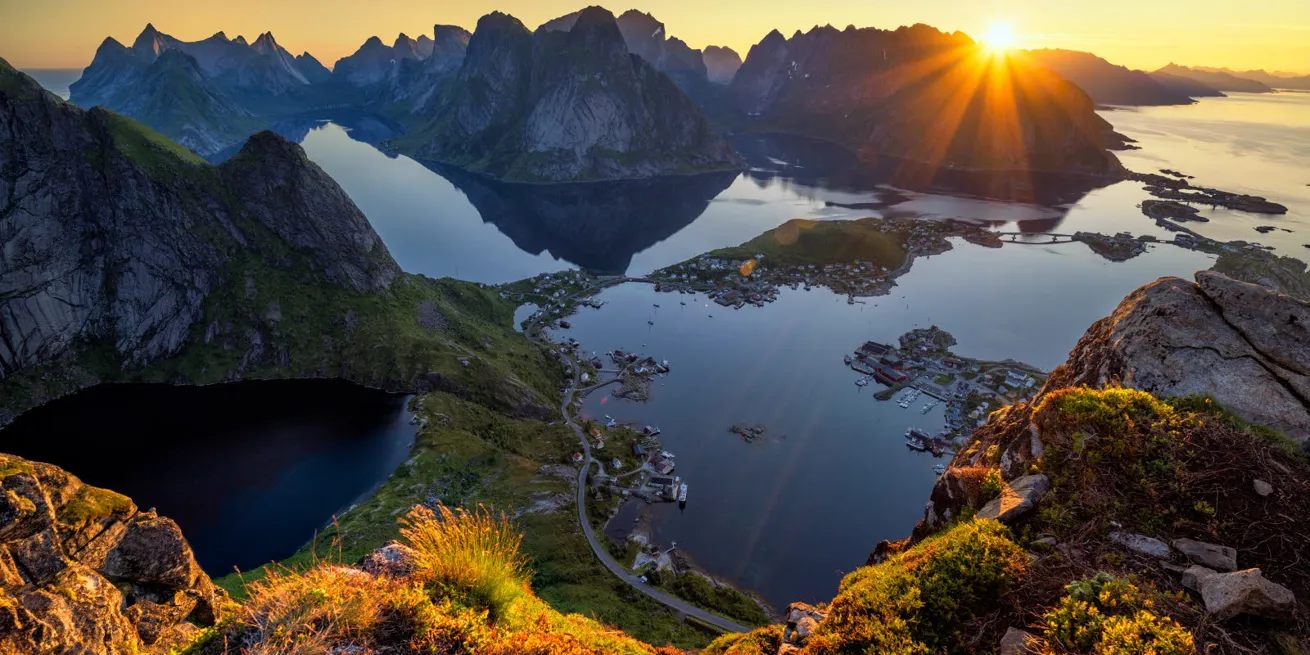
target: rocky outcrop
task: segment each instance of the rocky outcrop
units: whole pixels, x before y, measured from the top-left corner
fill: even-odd
[[[1071,353],[1063,386],[1101,386],[1113,381],[1163,397],[1205,393],[1250,422],[1275,428],[1300,442],[1310,439],[1310,304],[1257,285],[1237,281],[1212,271],[1197,272],[1195,284],[1176,278],[1164,278],[1132,292],[1110,316],[1093,325]]]
[[[0,652],[113,654],[138,652],[143,645],[161,647],[184,642],[202,627],[221,621],[226,597],[201,570],[176,524],[149,511],[139,511],[131,500],[107,490],[90,487],[58,467],[0,454],[0,585]]]
[[[710,45],[703,50],[703,60],[709,81],[718,84],[726,85],[730,83],[743,62],[739,54],[731,48]]]
[[[1042,474],[1034,474],[1020,477],[1009,482],[998,497],[991,500],[978,511],[977,516],[1009,523],[1016,521],[1036,508],[1042,497],[1050,488],[1049,478]]]
[[[469,42],[468,52],[447,95],[439,100],[426,123],[396,142],[402,150],[420,158],[450,164],[506,180],[552,182],[631,178],[739,168],[740,160],[725,141],[712,131],[700,108],[646,60],[630,55],[613,15],[596,6],[580,12],[568,31],[544,28],[533,35],[516,18],[496,12],[483,17]]]
[[[935,169],[986,171],[1042,171],[1099,175],[1122,173],[1122,166],[1108,150],[1125,142],[1095,111],[1095,103],[1082,91],[1045,68],[1014,56],[998,63],[963,33],[948,34],[922,24],[893,30],[820,27],[787,38],[774,31],[751,49],[729,88],[741,129],[797,134],[845,145],[867,161],[904,160]]]

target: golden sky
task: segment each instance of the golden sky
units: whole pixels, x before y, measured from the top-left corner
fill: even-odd
[[[1057,47],[1095,52],[1113,62],[1135,68],[1154,69],[1172,61],[1180,64],[1310,72],[1310,0],[914,0],[899,2],[883,0],[649,0],[634,7],[651,13],[667,25],[669,33],[696,47],[726,44],[745,56],[748,48],[775,27],[785,35],[820,24],[892,27],[919,22],[981,36],[995,21],[1012,21],[1020,47]],[[98,44],[109,35],[128,45],[148,22],[181,40],[198,40],[221,30],[231,37],[242,34],[252,41],[259,32],[272,31],[279,43],[296,55],[307,50],[329,66],[375,34],[389,44],[402,31],[413,37],[430,32],[434,23],[458,24],[472,31],[479,16],[495,9],[511,13],[533,29],[543,21],[582,7],[585,0],[135,0],[0,0],[0,55],[19,68],[53,67],[76,68],[88,65]],[[628,0],[606,6],[617,14],[635,6]]]

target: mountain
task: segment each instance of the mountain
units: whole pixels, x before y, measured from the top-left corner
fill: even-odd
[[[434,25],[434,37],[423,36],[416,40],[402,33],[390,48],[373,36],[352,55],[338,61],[334,69],[334,79],[344,91],[337,99],[369,108],[396,120],[406,120],[412,115],[430,111],[435,96],[449,81],[463,60],[470,34],[460,26]]]
[[[372,36],[352,54],[338,60],[333,67],[333,74],[335,78],[355,87],[362,87],[377,84],[391,76],[398,60],[403,59],[391,46],[387,46],[378,37]]]
[[[240,37],[229,39],[221,32],[198,42],[182,42],[147,25],[129,49],[111,38],[106,38],[79,80],[70,86],[70,100],[82,107],[102,106],[139,120],[206,157],[230,148],[266,126],[265,117],[294,111],[313,104],[313,83],[324,80],[325,69],[307,53],[295,58],[278,44],[271,33],[261,34],[252,45]]]
[[[1157,71],[1147,74],[1161,86],[1174,92],[1194,98],[1207,97],[1227,97],[1224,93],[1215,89],[1200,81],[1187,77]]]
[[[1051,69],[1068,81],[1078,85],[1098,104],[1133,106],[1186,105],[1194,102],[1191,98],[1165,87],[1144,72],[1115,65],[1091,53],[1057,49],[1028,50],[1023,55],[1038,64]]]
[[[843,144],[871,160],[884,157],[920,163],[932,168],[1002,171],[1043,171],[1092,174],[1116,174],[1123,169],[1108,149],[1124,142],[1096,112],[1094,103],[1081,89],[1022,57],[992,56],[962,33],[946,34],[923,24],[894,30],[818,27],[787,39],[775,30],[752,48],[729,88],[735,108],[734,123],[740,130],[793,133]]]
[[[661,72],[667,74],[685,93],[697,99],[703,93],[708,77],[702,53],[690,47],[678,38],[668,36],[664,24],[650,14],[631,9],[618,16],[616,21],[629,52],[641,57]],[[581,12],[571,13],[543,24],[538,30],[567,32],[574,26]]]
[[[331,71],[324,66],[308,52],[305,52],[295,57],[295,61],[298,68],[301,73],[310,84],[320,84],[327,81],[331,78]]]
[[[196,59],[178,49],[166,48],[158,55],[150,46],[125,48],[112,39],[107,39],[99,48],[91,66],[71,88],[72,100],[83,106],[101,106],[151,125],[162,134],[203,156],[212,155],[242,141],[249,135],[264,128],[264,123],[233,101],[201,68]]]
[[[743,63],[739,54],[731,48],[710,45],[703,50],[703,61],[706,68],[709,81],[718,84],[728,85]]]
[[[234,157],[216,167],[132,120],[102,108],[85,111],[44,91],[35,81],[0,63],[0,181],[9,201],[0,211],[0,371],[0,427],[28,408],[100,382],[149,381],[200,384],[247,378],[340,377],[384,389],[446,388],[496,398],[525,412],[548,413],[540,392],[516,383],[485,384],[488,367],[475,372],[455,362],[453,352],[486,351],[487,340],[512,339],[511,310],[477,285],[404,275],[349,196],[295,145],[268,131],[254,135]],[[501,349],[536,351],[524,341],[520,346],[504,343],[481,360],[499,361]],[[166,51],[160,58],[190,59],[178,51]]]
[[[1310,90],[1310,75],[1299,75],[1291,73],[1277,72],[1269,72],[1262,70],[1235,71],[1225,68],[1194,67],[1194,70],[1214,73],[1229,74],[1240,78],[1259,82],[1275,89]]]
[[[441,96],[426,122],[396,142],[402,150],[419,158],[450,164],[505,180],[547,182],[613,179],[736,169],[741,163],[729,145],[712,131],[700,108],[669,79],[641,57],[630,54],[614,16],[598,6],[581,11],[569,31],[541,28],[534,34],[513,17],[497,12],[482,17],[468,45],[467,53],[447,93]]]
[[[1227,72],[1215,72],[1182,66],[1171,63],[1155,72],[1192,79],[1218,91],[1225,92],[1265,93],[1273,91],[1270,87],[1260,82],[1242,78]]]

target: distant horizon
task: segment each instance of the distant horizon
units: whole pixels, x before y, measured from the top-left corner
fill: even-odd
[[[617,16],[630,8],[650,14],[665,24],[667,33],[700,50],[710,45],[730,47],[745,59],[751,47],[774,29],[786,36],[824,25],[891,29],[920,22],[948,32],[961,31],[976,39],[999,21],[1014,24],[1016,49],[1054,48],[1090,52],[1114,64],[1151,72],[1171,63],[1188,66],[1310,75],[1310,3],[1294,0],[1263,0],[1236,8],[1215,1],[1213,7],[1197,7],[1196,0],[1160,0],[1145,6],[1135,0],[1103,0],[1094,7],[1050,7],[1040,0],[938,0],[907,6],[872,7],[854,0],[812,0],[803,7],[761,0],[749,4],[733,0],[711,6],[692,0],[670,0],[639,5],[603,5]],[[0,56],[21,69],[81,69],[89,65],[97,47],[109,36],[129,46],[148,23],[181,41],[199,41],[220,32],[249,41],[268,31],[293,55],[308,52],[329,68],[374,36],[390,46],[399,34],[431,36],[433,24],[455,24],[473,32],[479,17],[496,10],[513,15],[531,30],[549,20],[587,6],[588,2],[557,0],[508,0],[470,3],[436,10],[420,0],[376,0],[363,10],[350,0],[325,0],[314,3],[296,0],[234,0],[201,11],[162,0],[125,0],[109,7],[92,0],[63,0],[57,3],[26,3],[4,9],[9,19],[0,24]]]

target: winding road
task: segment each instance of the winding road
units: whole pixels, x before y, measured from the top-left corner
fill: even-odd
[[[749,632],[752,628],[737,623],[718,615],[696,607],[676,597],[654,588],[640,580],[640,576],[618,563],[598,540],[586,514],[585,503],[587,487],[586,478],[593,462],[603,467],[600,462],[592,459],[589,442],[583,429],[575,421],[570,408],[578,387],[581,368],[577,361],[566,353],[560,353],[573,370],[573,378],[563,397],[560,407],[561,414],[565,421],[575,432],[583,449],[584,460],[578,476],[576,502],[579,520],[587,540],[593,552],[609,571],[635,589],[671,609],[727,632]],[[534,333],[535,322],[525,329],[525,334],[530,341],[539,343]],[[589,288],[557,301],[561,304],[583,294],[592,293]]]

